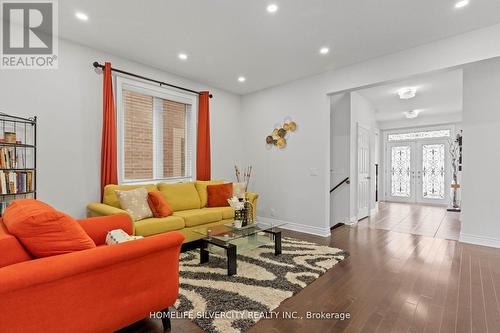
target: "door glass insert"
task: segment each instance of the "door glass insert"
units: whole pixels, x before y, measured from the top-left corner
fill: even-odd
[[[423,198],[430,199],[444,199],[445,194],[444,191],[445,186],[444,165],[445,153],[444,155],[445,145],[443,144],[430,144],[422,146],[422,192]]]
[[[392,147],[391,154],[391,192],[392,196],[399,197],[410,197],[411,193],[411,150],[410,146],[400,146],[396,147]]]

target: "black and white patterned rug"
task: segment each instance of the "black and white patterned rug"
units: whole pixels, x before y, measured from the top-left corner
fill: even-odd
[[[227,276],[227,265],[225,257],[211,254],[208,263],[200,265],[199,260],[199,251],[195,250],[182,253],[180,260],[180,281],[179,297],[175,305],[178,314],[188,317],[207,332],[214,333],[238,333],[246,330],[256,323],[263,315],[277,308],[281,302],[297,293],[339,262],[347,257],[348,253],[339,249],[286,237],[282,241],[282,255],[275,257],[273,245],[266,245],[254,250],[237,255],[237,275]]]

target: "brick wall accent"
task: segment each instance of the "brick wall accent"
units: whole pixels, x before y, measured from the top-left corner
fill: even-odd
[[[153,97],[134,92],[124,90],[123,97],[125,113],[124,122],[124,163],[125,161],[124,171],[126,179],[148,179],[153,178]]]
[[[123,94],[124,110],[125,114],[124,121],[124,175],[125,179],[150,179],[154,177],[153,164],[153,97],[130,91],[124,90]],[[186,170],[185,161],[186,139],[186,115],[187,107],[185,104],[167,100],[159,100],[163,118],[162,128],[163,130],[163,177],[181,177],[185,176]]]
[[[180,177],[185,176],[185,159],[186,115],[186,105],[181,103],[165,100],[163,100],[163,169],[164,177]]]

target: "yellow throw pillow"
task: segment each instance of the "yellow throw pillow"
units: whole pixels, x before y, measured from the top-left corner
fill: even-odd
[[[200,209],[200,198],[198,192],[195,187],[194,183],[190,182],[188,183],[178,183],[174,184],[160,183],[158,184],[158,188],[167,202],[169,203],[172,208],[174,212],[177,211],[193,209]]]
[[[128,212],[134,221],[142,220],[143,219],[152,217],[153,215],[148,203],[148,191],[144,188],[135,189],[133,190],[125,191],[115,190],[120,202],[120,205],[124,210]]]
[[[197,189],[200,199],[201,208],[206,207],[208,199],[207,190],[207,186],[210,185],[216,185],[223,184],[223,180],[219,180],[203,181],[197,180],[195,183],[196,191]]]

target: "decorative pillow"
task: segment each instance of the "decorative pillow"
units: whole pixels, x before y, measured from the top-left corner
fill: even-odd
[[[13,235],[17,237],[24,246],[34,257],[38,258],[68,253],[88,249],[95,248],[96,246],[92,239],[88,236],[78,222],[68,215],[61,212],[57,211],[52,207],[40,201],[33,199],[22,199],[12,202],[6,209],[3,216],[3,222],[9,232]]]
[[[233,193],[233,183],[226,183],[228,184],[212,185],[207,185],[207,192],[208,198],[207,203],[207,207],[222,207],[229,206],[227,199],[231,198]]]
[[[197,189],[200,198],[201,208],[206,207],[208,198],[207,197],[207,186],[210,185],[222,184],[225,182],[222,180],[217,180],[203,181],[197,180],[195,183],[196,191]]]
[[[144,188],[139,188],[132,190],[124,191],[116,190],[116,193],[119,199],[121,208],[129,213],[134,221],[145,219],[154,216],[148,204],[148,191]]]
[[[239,183],[233,183],[233,195],[237,197],[238,198],[245,198],[245,190],[246,184],[245,182],[241,182]]]
[[[158,218],[167,217],[173,214],[172,208],[171,207],[166,200],[165,200],[160,191],[156,190],[148,193],[148,203],[151,210],[154,216],[154,217]]]

